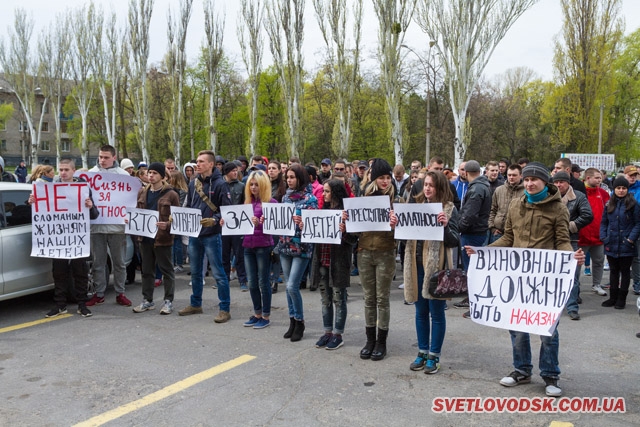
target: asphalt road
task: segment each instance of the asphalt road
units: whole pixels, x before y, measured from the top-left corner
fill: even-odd
[[[159,305],[154,311],[138,314],[115,304],[115,295],[110,287],[106,304],[92,308],[95,316],[86,319],[75,314],[75,305],[69,305],[71,316],[10,331],[6,328],[40,320],[52,306],[51,292],[0,303],[0,426],[52,426],[73,425],[87,421],[94,425],[131,426],[296,426],[344,425],[369,426],[549,425],[555,422],[567,422],[579,426],[640,426],[639,347],[640,318],[635,307],[635,296],[630,295],[625,311],[599,306],[603,299],[590,291],[590,278],[583,278],[581,321],[570,321],[564,313],[559,326],[560,342],[561,385],[566,397],[624,397],[626,413],[603,414],[567,413],[435,413],[432,409],[435,397],[544,397],[544,384],[537,371],[538,338],[532,337],[534,375],[532,383],[508,389],[498,384],[499,379],[512,371],[510,338],[507,331],[481,326],[461,317],[463,310],[451,308],[447,311],[447,329],[439,374],[429,375],[408,369],[417,352],[413,307],[403,304],[402,291],[396,288],[402,280],[399,272],[392,291],[392,308],[387,357],[382,361],[360,360],[358,353],[365,341],[362,292],[356,276],[349,291],[348,318],[343,347],[333,352],[313,347],[322,332],[320,293],[303,290],[306,324],[304,340],[294,343],[281,337],[289,324],[283,285],[274,297],[270,327],[259,331],[241,326],[253,310],[248,292],[240,292],[237,281],[232,281],[232,321],[221,325],[212,322],[217,310],[217,292],[211,288],[212,279],[208,277],[204,297],[204,314],[185,317],[159,315]],[[187,272],[177,275],[175,305],[178,310],[188,304],[190,293]],[[142,299],[139,281],[127,287],[127,295],[137,305]],[[162,291],[156,288],[156,303],[162,300]]]

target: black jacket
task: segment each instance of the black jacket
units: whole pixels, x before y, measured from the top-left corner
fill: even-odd
[[[202,218],[216,218],[216,225],[212,227],[203,227],[199,236],[206,236],[221,233],[221,226],[218,224],[221,218],[220,207],[230,205],[231,203],[229,187],[216,167],[210,176],[203,178],[199,175],[189,183],[189,190],[187,198],[187,207],[200,209],[202,213]],[[202,191],[217,208],[215,212],[201,199],[195,188],[196,179],[202,182]]]
[[[491,207],[491,195],[488,178],[481,175],[471,182],[465,195],[460,212],[459,231],[462,234],[479,234],[486,233],[488,229],[488,223]]]

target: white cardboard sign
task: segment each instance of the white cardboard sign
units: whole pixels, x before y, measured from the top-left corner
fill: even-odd
[[[437,217],[442,210],[442,203],[398,203],[394,205],[394,212],[398,219],[395,229],[394,238],[404,240],[420,240],[443,241],[444,227],[438,222]]]
[[[390,200],[388,196],[371,196],[367,197],[345,198],[343,202],[348,215],[346,223],[346,230],[351,233],[371,231],[390,231],[390,212],[391,208],[390,204]]]

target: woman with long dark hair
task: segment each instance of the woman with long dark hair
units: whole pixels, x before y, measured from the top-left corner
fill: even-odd
[[[445,312],[446,300],[434,298],[428,291],[428,280],[432,274],[444,268],[452,268],[453,252],[451,248],[457,247],[459,242],[458,223],[458,213],[453,203],[453,198],[448,179],[441,171],[428,171],[424,179],[423,191],[415,196],[410,198],[408,203],[441,203],[443,210],[438,215],[437,220],[444,228],[444,241],[422,240],[410,240],[406,242],[404,272],[404,293],[406,302],[415,302],[415,322],[419,352],[417,357],[410,366],[411,370],[423,370],[428,374],[436,374],[439,369],[439,359],[446,330],[446,321]],[[443,265],[446,258],[447,266]]]
[[[633,196],[628,190],[630,185],[627,179],[623,176],[618,176],[613,183],[614,192],[606,207],[600,226],[600,239],[604,245],[604,249],[610,268],[610,298],[602,303],[603,308],[613,306],[617,309],[624,309],[630,283],[631,267],[634,258],[637,254],[637,244],[640,233],[640,206]]]
[[[353,247],[357,240],[357,236],[346,232],[345,224],[342,220],[339,225],[342,235],[341,244],[316,244],[311,265],[311,287],[319,287],[321,292],[323,325],[325,333],[316,343],[316,348],[325,348],[329,350],[335,350],[343,345],[342,337],[345,327],[347,315],[347,289],[350,285],[350,276],[351,258]],[[346,187],[346,183],[338,179],[330,179],[323,184],[323,194],[324,202],[323,209],[344,210],[343,200],[349,197]]]
[[[295,223],[295,236],[281,236],[277,248],[280,254],[280,258],[285,280],[290,322],[289,328],[283,337],[295,342],[302,339],[305,327],[304,320],[302,296],[300,292],[300,283],[313,252],[313,244],[301,242],[302,220],[301,213],[302,209],[317,209],[317,199],[313,196],[308,174],[302,165],[295,163],[288,168],[286,175],[287,189],[282,202],[295,205],[295,213],[293,219]]]

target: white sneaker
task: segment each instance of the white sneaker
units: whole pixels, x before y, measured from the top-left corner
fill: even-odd
[[[398,288],[400,289],[404,289],[404,283],[403,283],[399,285]]]
[[[237,273],[235,270],[232,270],[230,273],[230,281],[233,280],[237,279],[238,278]]]
[[[592,286],[592,291],[597,294],[601,296],[606,296],[607,294],[605,290],[604,291],[600,285],[596,285],[598,286]]]
[[[161,308],[160,313],[162,315],[168,315],[172,313],[173,311],[173,306],[171,301],[165,299],[163,307]]]
[[[140,305],[133,308],[133,312],[137,313],[141,313],[145,311],[152,310],[155,308],[155,304],[146,300],[143,300],[143,301]]]
[[[545,377],[543,377],[543,381],[544,380],[546,385],[545,388],[545,394],[548,396],[554,397],[558,397],[562,395],[562,390],[557,384],[557,380],[551,378]]]
[[[605,271],[609,271],[610,269],[609,263],[607,262],[605,262],[603,269]]]

